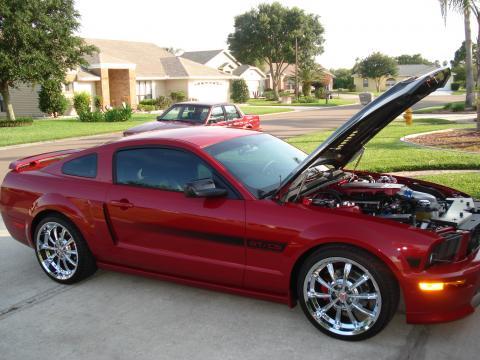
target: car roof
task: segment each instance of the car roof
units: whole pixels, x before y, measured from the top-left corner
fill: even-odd
[[[202,102],[190,101],[188,102],[179,102],[172,105],[172,106],[179,105],[190,105],[205,106],[209,106],[209,107],[213,106],[232,105],[233,105],[232,103],[222,102]]]
[[[144,143],[148,143],[150,144],[156,140],[167,140],[172,141],[187,142],[196,146],[202,148],[239,137],[261,134],[260,132],[248,130],[228,128],[217,126],[192,126],[192,127],[173,129],[150,131],[122,138],[113,143],[129,142],[133,141],[136,145],[140,145]]]

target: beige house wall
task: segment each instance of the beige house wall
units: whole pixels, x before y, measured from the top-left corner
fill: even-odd
[[[102,105],[103,107],[111,105],[110,100],[109,78],[108,73],[108,69],[104,68],[99,68],[101,69],[92,69],[91,72],[100,77],[100,81],[96,81],[96,94],[100,96],[102,99]]]
[[[165,94],[169,95],[171,92],[180,90],[184,91],[187,95],[188,97],[188,83],[189,83],[188,79],[182,79],[180,80],[165,80],[164,85]]]
[[[375,92],[377,91],[375,79],[371,78],[368,78],[368,87],[364,87],[363,84],[363,77],[359,77],[358,75],[354,75],[353,77],[355,86],[356,87],[356,91],[363,92],[363,91],[368,92]],[[380,91],[384,91],[388,89],[386,85],[387,79],[391,78],[395,79],[395,83],[408,79],[409,77],[396,76],[394,77],[385,77],[380,80]]]
[[[136,86],[135,75],[134,70],[126,69],[108,69],[108,77],[110,93],[110,105],[113,107],[118,107],[122,106],[122,103],[130,104],[131,105],[136,104]]]
[[[21,84],[16,88],[10,88],[11,101],[13,106],[16,117],[40,117],[46,115],[42,113],[38,107],[38,92],[41,90],[39,85],[30,86],[32,85]],[[0,117],[6,117],[6,112],[0,112]]]
[[[166,87],[165,80],[155,80],[153,81],[152,82],[152,96],[154,99],[159,97],[160,96],[166,96],[170,94],[166,92]]]

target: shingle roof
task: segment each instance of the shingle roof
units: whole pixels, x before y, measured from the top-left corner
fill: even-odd
[[[405,65],[398,65],[398,72],[397,76],[404,77],[408,77],[419,76],[434,70],[436,67],[435,65],[415,64],[407,64]]]
[[[84,39],[89,44],[95,45],[100,51],[86,58],[90,65],[97,64],[114,64],[135,65],[136,72],[136,76],[140,78],[169,78],[188,77],[195,76],[200,77],[204,76],[219,77],[225,78],[229,76],[211,68],[187,59],[176,57],[166,50],[152,43],[126,41],[118,40],[90,39]]]
[[[223,51],[223,49],[219,49],[221,50],[216,50],[196,51],[186,52],[181,55],[182,57],[201,64],[205,64],[210,60]]]
[[[249,65],[245,65],[245,64],[235,68],[232,72],[233,74],[237,76],[240,76],[248,70],[251,69],[258,72],[262,77],[265,77],[265,75],[261,70],[256,67],[251,66]]]

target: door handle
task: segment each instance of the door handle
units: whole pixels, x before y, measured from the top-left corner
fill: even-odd
[[[122,199],[120,200],[114,200],[110,201],[110,205],[118,207],[123,208],[125,209],[134,207],[135,206],[126,199]]]

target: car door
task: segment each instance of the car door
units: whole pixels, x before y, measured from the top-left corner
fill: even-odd
[[[109,221],[115,239],[114,256],[117,261],[128,266],[174,276],[232,286],[241,286],[243,277],[245,257],[244,243],[245,223],[245,202],[230,185],[223,180],[208,164],[190,151],[174,148],[148,147],[119,149],[113,157],[114,183],[107,196],[107,209]],[[229,195],[219,198],[198,198],[186,197],[182,191],[186,182],[204,178],[213,178],[215,186],[227,189]]]
[[[226,120],[226,126],[231,127],[239,128],[243,128],[246,124],[238,110],[235,105],[224,105],[225,116]]]

